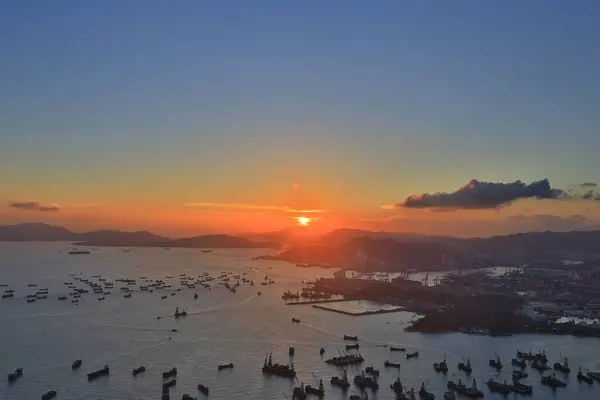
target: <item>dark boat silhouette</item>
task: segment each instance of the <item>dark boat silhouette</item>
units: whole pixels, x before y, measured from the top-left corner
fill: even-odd
[[[412,353],[407,353],[406,355],[406,359],[417,358],[419,357],[419,352],[417,351]]]
[[[270,353],[265,360],[263,365],[262,372],[266,374],[278,376],[288,378],[294,378],[296,375],[296,373],[292,366],[275,363],[272,362],[272,356]]]
[[[162,373],[163,378],[168,378],[177,376],[177,369],[176,367],[172,367],[170,370]]]
[[[585,382],[589,384],[593,384],[594,381],[593,378],[587,375],[583,374],[582,369],[580,366],[578,372],[577,377],[578,381],[583,382]]]
[[[133,376],[137,376],[137,375],[142,373],[146,371],[146,369],[143,365],[132,370],[132,374]]]
[[[565,356],[564,362],[562,364],[557,362],[553,364],[554,369],[559,371],[565,374],[567,374],[571,372],[571,370],[569,366],[568,360]]]
[[[109,375],[110,372],[109,367],[110,366],[106,365],[101,369],[87,374],[88,380],[89,381],[91,381],[103,376],[108,375]]]
[[[495,359],[493,359],[489,360],[489,366],[499,371],[502,369],[502,363],[498,355],[497,354]]]
[[[331,364],[337,366],[343,366],[347,365],[358,364],[364,362],[364,359],[361,354],[348,354],[341,356],[332,358],[325,361],[327,364]]]
[[[74,370],[80,368],[82,364],[82,360],[78,359],[78,360],[73,361],[72,365],[72,369]]]
[[[395,352],[393,351],[405,352],[406,350],[405,348],[401,347],[390,347],[390,351]]]
[[[234,368],[234,364],[233,363],[229,363],[227,364],[222,364],[218,365],[218,369],[219,371],[221,370]]]
[[[512,391],[512,387],[505,382],[503,383],[498,382],[490,378],[490,379],[487,380],[486,384],[491,392],[496,393],[504,394],[508,394]]]
[[[567,386],[567,384],[559,379],[553,374],[549,376],[543,376],[541,379],[541,383],[544,385],[552,387],[552,388],[565,387]]]
[[[199,391],[205,395],[208,395],[209,393],[209,388],[204,385],[200,384],[199,383],[198,387],[197,387]]]
[[[397,369],[401,368],[401,364],[397,363],[394,363],[386,360],[384,364],[386,366],[384,367],[399,368]]]
[[[358,337],[356,336],[344,335],[344,340],[355,341],[359,340],[358,339]]]
[[[466,363],[462,362],[459,362],[458,365],[458,369],[464,372],[468,375],[472,373],[472,367],[470,361],[468,358]]]
[[[14,382],[18,379],[23,375],[23,369],[21,368],[16,368],[14,371],[14,372],[8,374],[8,382],[10,383]]]
[[[344,370],[342,374],[342,377],[340,378],[336,376],[331,378],[330,382],[333,386],[337,386],[343,389],[347,389],[350,385],[350,384],[347,377],[347,372]]]
[[[53,390],[51,390],[42,395],[42,400],[49,400],[53,399],[57,396],[57,392]]]

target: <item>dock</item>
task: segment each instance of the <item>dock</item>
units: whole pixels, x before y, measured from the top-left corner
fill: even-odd
[[[306,301],[288,302],[284,304],[289,305],[306,305],[323,304],[330,303],[345,302],[350,300],[342,299],[328,299],[326,300],[308,300]]]
[[[381,314],[392,313],[396,312],[407,311],[403,307],[399,307],[391,309],[385,309],[365,311],[355,312],[348,311],[331,308],[324,306],[318,305],[314,305],[311,307],[319,309],[338,313],[351,316],[361,316]]]

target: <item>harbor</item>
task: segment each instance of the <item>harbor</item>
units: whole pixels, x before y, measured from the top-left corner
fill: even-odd
[[[0,385],[0,395],[4,398],[38,398],[55,390],[57,398],[160,398],[166,388],[170,399],[203,398],[205,389],[213,399],[243,400],[248,392],[259,393],[262,399],[275,400],[301,393],[302,383],[307,397],[318,396],[321,379],[326,398],[347,399],[364,384],[369,385],[367,367],[377,371],[377,398],[392,399],[396,395],[391,388],[399,377],[407,397],[412,389],[417,396],[424,382],[426,391],[441,399],[448,390],[448,380],[456,381],[455,374],[470,388],[474,379],[486,398],[491,395],[487,383],[490,378],[502,385],[505,380],[517,390],[533,387],[532,399],[545,399],[552,395],[552,387],[542,384],[541,377],[555,375],[568,386],[555,389],[558,400],[576,392],[579,399],[590,400],[597,398],[599,387],[592,374],[600,370],[595,339],[530,334],[503,338],[459,333],[429,334],[404,331],[414,314],[406,311],[367,315],[360,318],[311,307],[319,306],[374,310],[381,306],[396,308],[395,304],[353,300],[289,307],[281,297],[286,292],[301,293],[305,282],[317,282],[323,271],[310,268],[288,268],[286,263],[251,261],[251,251],[228,251],[225,255],[179,250],[147,249],[124,252],[119,249],[105,249],[81,258],[47,250],[53,247],[37,246],[36,250],[48,264],[48,278],[28,272],[29,258],[21,251],[15,252],[12,260],[25,259],[19,266],[21,278],[9,280],[3,275],[4,289],[13,291],[14,297],[1,301],[0,338],[7,345],[0,348],[6,375],[22,367],[22,374],[15,377],[14,382]],[[528,359],[524,371],[529,375],[513,385],[510,364],[518,349],[525,355],[545,350],[550,370],[539,373]],[[26,294],[47,290],[47,298],[27,304]],[[553,364],[563,365],[566,356],[572,372],[565,377]],[[437,373],[432,365],[446,359],[448,374]],[[497,353],[504,366],[500,372],[488,365]],[[472,368],[469,379],[457,366],[468,359]],[[271,355],[273,368],[262,371],[266,355]],[[344,391],[343,373],[335,363],[346,368],[348,388]],[[88,382],[87,374],[106,370],[106,375],[100,374]],[[79,301],[78,305],[58,300],[62,296]],[[176,368],[177,374],[164,379],[162,374]],[[265,276],[276,283],[262,286]],[[354,380],[364,369],[365,379]],[[375,397],[369,386],[365,386],[370,398]],[[286,365],[296,373],[290,379]],[[101,295],[92,289],[102,285]],[[576,377],[581,366],[581,378]]]

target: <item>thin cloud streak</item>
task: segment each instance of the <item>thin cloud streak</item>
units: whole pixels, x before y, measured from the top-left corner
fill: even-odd
[[[60,206],[55,204],[44,204],[37,201],[13,201],[15,202],[10,202],[8,206],[12,208],[29,211],[52,212],[60,211]]]
[[[212,208],[231,209],[265,211],[273,211],[289,213],[322,213],[328,211],[324,209],[297,209],[285,206],[262,205],[250,204],[225,203],[207,202],[191,202],[184,205],[185,207],[198,208],[205,208],[207,209]]]

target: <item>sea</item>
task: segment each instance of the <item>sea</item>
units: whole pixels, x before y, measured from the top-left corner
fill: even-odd
[[[569,399],[596,400],[600,398],[600,382],[590,385],[578,382],[575,375],[579,366],[592,371],[600,371],[600,339],[545,335],[520,335],[509,337],[472,336],[459,333],[443,334],[405,333],[404,329],[416,316],[408,311],[356,317],[314,308],[309,305],[287,306],[281,298],[282,292],[302,289],[303,281],[332,276],[334,269],[300,268],[281,261],[252,260],[268,251],[257,249],[214,250],[210,254],[197,249],[130,248],[99,248],[86,255],[69,255],[72,244],[59,242],[31,243],[0,243],[0,282],[15,291],[15,298],[0,300],[0,371],[6,378],[0,384],[0,399],[39,399],[47,391],[56,390],[58,399],[102,399],[106,400],[161,399],[162,372],[177,367],[177,385],[171,389],[171,399],[180,399],[185,392],[197,398],[206,398],[197,389],[198,383],[209,387],[211,399],[235,400],[250,399],[272,400],[291,399],[293,387],[301,382],[315,386],[318,378],[323,380],[327,399],[346,399],[358,389],[352,386],[345,392],[330,385],[329,379],[342,373],[323,361],[345,352],[344,334],[357,335],[365,364],[347,368],[350,379],[370,364],[380,371],[380,387],[377,393],[369,392],[369,399],[395,399],[390,386],[399,376],[405,387],[418,389],[422,382],[441,400],[448,380],[475,381],[488,400],[506,398],[488,391],[484,381],[490,378],[510,381],[510,360],[518,350],[546,350],[551,364],[567,356],[573,371],[568,377],[558,374],[569,386],[555,390],[540,385],[540,373],[527,367],[529,377],[523,382],[534,386],[533,399]],[[119,292],[120,281],[103,302],[94,294],[82,295],[78,305],[57,299],[70,291],[63,283],[74,279],[69,274],[98,275],[111,281],[121,278],[167,279],[174,287],[151,293],[135,291],[129,299]],[[214,276],[230,271],[236,274],[245,273],[256,285],[241,285],[235,293],[213,283],[212,291],[204,288],[175,290],[179,285],[179,274],[197,276],[207,272]],[[267,353],[272,353],[274,362],[294,364],[298,380],[262,375],[261,369]],[[27,304],[25,296],[40,288],[48,288],[48,299]],[[457,363],[469,357],[474,369],[471,379],[456,370]],[[110,375],[88,383],[86,373],[110,365]],[[402,352],[390,352],[389,345],[420,352],[420,358],[407,360]],[[447,375],[434,373],[432,364],[446,358],[450,369]],[[348,310],[373,309],[378,305],[368,302],[353,302],[347,304]],[[488,361],[497,354],[505,364],[500,374],[489,367]],[[14,368],[23,368],[23,376],[10,385],[6,377]],[[173,314],[176,307],[187,310],[188,316],[175,319]],[[386,360],[401,363],[401,370],[383,367]],[[144,365],[147,371],[133,378],[132,369]],[[234,369],[218,371],[217,364],[234,363]],[[71,364],[78,358],[84,362],[80,369],[72,371]],[[260,285],[266,275],[276,283],[266,286]],[[296,350],[292,359],[287,353],[290,347]],[[300,319],[300,324],[291,322],[292,317]],[[326,350],[323,356],[318,353],[321,346]]]

